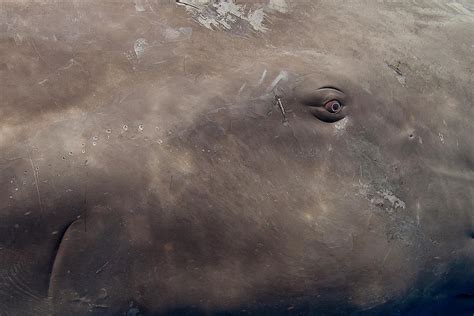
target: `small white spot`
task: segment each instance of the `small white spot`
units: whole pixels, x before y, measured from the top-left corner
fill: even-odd
[[[444,145],[445,141],[444,136],[442,133],[438,133],[438,135],[440,139],[441,143],[443,143]]]
[[[161,145],[163,142],[163,140],[162,139],[158,139],[157,142],[157,143]]]

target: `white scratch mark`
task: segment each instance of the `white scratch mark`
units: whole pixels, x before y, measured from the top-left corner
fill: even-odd
[[[31,166],[34,178],[37,194],[38,202],[40,209],[42,215],[43,211],[43,208],[42,203],[41,196],[38,183],[38,176],[36,168],[32,159],[31,155],[28,144],[27,146],[27,152],[28,156]]]
[[[164,60],[163,60],[156,62],[154,62],[153,65],[162,64],[168,61],[168,59]]]
[[[262,74],[258,82],[258,85],[261,85],[263,82],[265,78],[267,73],[267,69],[265,69]]]
[[[418,227],[420,224],[420,215],[421,209],[419,201],[417,201],[416,206],[416,216]]]
[[[39,52],[36,46],[34,41],[32,39],[31,43],[37,55],[41,61],[43,61],[44,64],[50,69],[51,69],[51,67],[47,61],[45,60]]]
[[[392,249],[392,247],[390,247],[387,252],[385,256],[384,257],[382,264],[383,265],[384,265]]]
[[[247,84],[248,83],[244,83],[244,85],[243,83],[239,90],[237,95],[240,95],[245,88]]]
[[[148,5],[150,9],[153,14],[159,17],[159,16],[155,11],[151,5],[148,0],[146,0],[146,2]]]
[[[473,14],[460,3],[454,2],[450,2],[446,4],[448,6],[458,13],[467,15],[471,15]]]
[[[275,78],[269,87],[267,92],[270,92],[274,90],[276,86],[280,83],[280,81],[284,80],[285,82],[288,78],[288,73],[285,71],[280,71],[280,72]]]
[[[21,45],[23,41],[23,36],[19,35],[21,34],[16,33],[14,37],[15,44],[17,45]],[[473,46],[474,48],[474,45]]]

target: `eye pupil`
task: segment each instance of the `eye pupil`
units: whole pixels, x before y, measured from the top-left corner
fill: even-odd
[[[335,114],[341,111],[342,107],[341,103],[337,100],[333,100],[329,101],[324,105],[327,111],[328,111]]]

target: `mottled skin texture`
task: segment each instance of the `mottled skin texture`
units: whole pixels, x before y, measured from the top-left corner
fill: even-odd
[[[270,11],[265,1],[247,3],[248,8],[266,7],[266,32],[259,32],[238,21],[231,29],[208,30],[193,19],[193,12],[170,1],[21,2],[0,4],[0,168],[0,315],[165,314],[183,315],[208,314],[302,315],[375,314],[472,314],[474,305],[473,124],[474,13],[468,1],[452,3],[414,1],[361,4],[332,1],[289,1],[286,12]],[[316,90],[327,86],[341,90],[344,114],[330,123],[321,121],[318,112],[327,93]],[[280,96],[287,120],[274,100]]]

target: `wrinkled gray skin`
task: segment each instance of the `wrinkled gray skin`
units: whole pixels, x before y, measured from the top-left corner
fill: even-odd
[[[180,6],[173,1],[23,1],[0,3],[0,167],[0,315],[128,315],[162,313],[171,315],[220,314],[286,315],[391,314],[436,314],[471,315],[474,306],[473,131],[474,6],[468,1],[370,1],[261,1],[226,3],[195,0]],[[320,121],[321,102],[336,95],[343,101],[343,112],[332,123]]]

